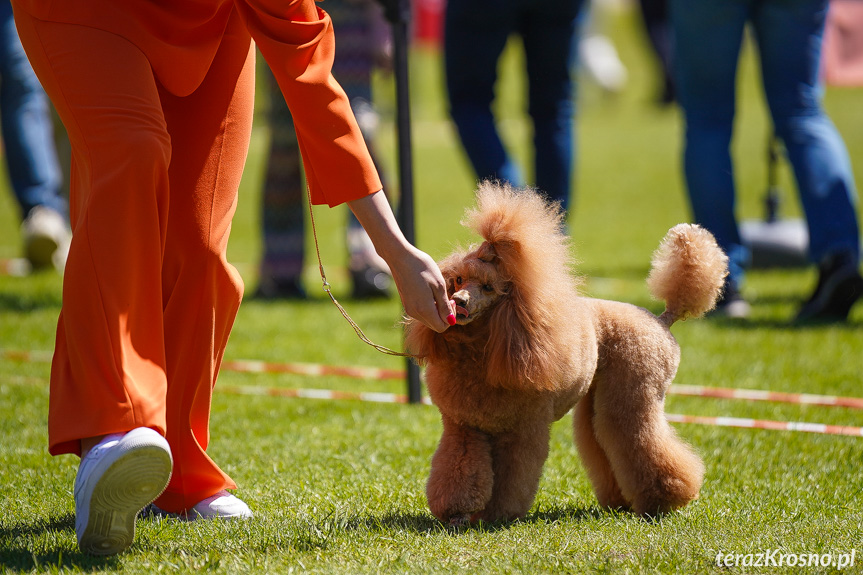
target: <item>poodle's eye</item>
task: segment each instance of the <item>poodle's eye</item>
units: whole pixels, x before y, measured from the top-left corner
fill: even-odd
[[[461,276],[458,276],[455,280],[455,285],[457,286],[461,286],[463,282],[463,280]]]
[[[485,284],[482,286],[482,290],[488,293],[494,291],[494,287],[490,284]]]

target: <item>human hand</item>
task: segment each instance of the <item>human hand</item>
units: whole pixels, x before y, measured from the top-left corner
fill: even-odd
[[[406,314],[422,323],[436,332],[442,332],[455,323],[455,314],[454,303],[448,298],[445,281],[437,265],[431,257],[408,243],[406,252],[404,256],[388,262]]]
[[[414,246],[406,240],[398,225],[384,193],[380,191],[347,203],[367,232],[377,252],[386,262],[389,267],[407,315],[419,321],[436,332],[442,332],[455,323],[455,304],[449,300],[445,281],[439,268],[431,257]]]

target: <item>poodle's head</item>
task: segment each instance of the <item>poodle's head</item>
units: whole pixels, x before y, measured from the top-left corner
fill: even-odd
[[[488,379],[506,387],[552,387],[562,368],[562,352],[558,348],[561,330],[567,329],[561,307],[569,305],[577,290],[577,280],[572,273],[568,239],[562,232],[564,214],[558,203],[550,203],[536,192],[484,181],[477,192],[477,207],[467,211],[463,224],[475,230],[484,240],[477,246],[453,254],[439,263],[448,287],[448,294],[456,305],[456,325],[441,334],[422,329],[417,322],[408,322],[407,347],[427,363],[448,354],[453,345],[475,349],[487,372]]]
[[[448,297],[456,303],[456,325],[465,326],[486,315],[504,298],[510,294],[512,287],[511,280],[502,276],[498,267],[499,259],[489,242],[484,242],[480,247],[465,254],[456,254],[441,262],[440,267],[447,284]]]

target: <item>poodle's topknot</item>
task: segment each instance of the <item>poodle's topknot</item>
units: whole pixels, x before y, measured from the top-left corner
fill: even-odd
[[[462,224],[475,230],[491,248],[496,257],[495,265],[499,275],[512,285],[505,303],[496,308],[492,321],[503,334],[489,342],[486,351],[490,360],[486,365],[490,379],[505,387],[525,385],[549,389],[559,384],[568,368],[568,352],[561,347],[557,334],[566,333],[567,314],[561,312],[560,306],[565,305],[577,294],[579,281],[574,274],[574,262],[570,252],[569,240],[563,229],[565,214],[559,203],[549,201],[534,189],[518,189],[504,183],[485,181],[478,187],[476,208],[468,209]],[[481,246],[473,253],[478,254],[487,252]]]
[[[574,260],[571,255],[569,239],[564,233],[564,222],[566,215],[558,202],[552,202],[535,190],[527,188],[514,188],[510,184],[485,180],[481,182],[476,193],[477,206],[466,211],[462,224],[473,229],[492,246],[501,257],[508,273],[512,275],[512,281],[524,289],[532,284],[545,291],[546,297],[555,298],[547,291],[557,285],[567,291],[578,283],[574,273]]]

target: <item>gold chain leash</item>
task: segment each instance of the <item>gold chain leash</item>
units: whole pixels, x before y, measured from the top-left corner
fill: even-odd
[[[359,326],[350,316],[340,303],[336,299],[332,292],[331,286],[326,277],[321,257],[317,235],[310,188],[307,185],[307,193],[309,212],[315,247],[323,288],[346,321],[351,325],[360,340],[374,348],[380,352],[388,355],[404,357],[416,357],[409,353],[396,351],[373,342],[367,337]]]

